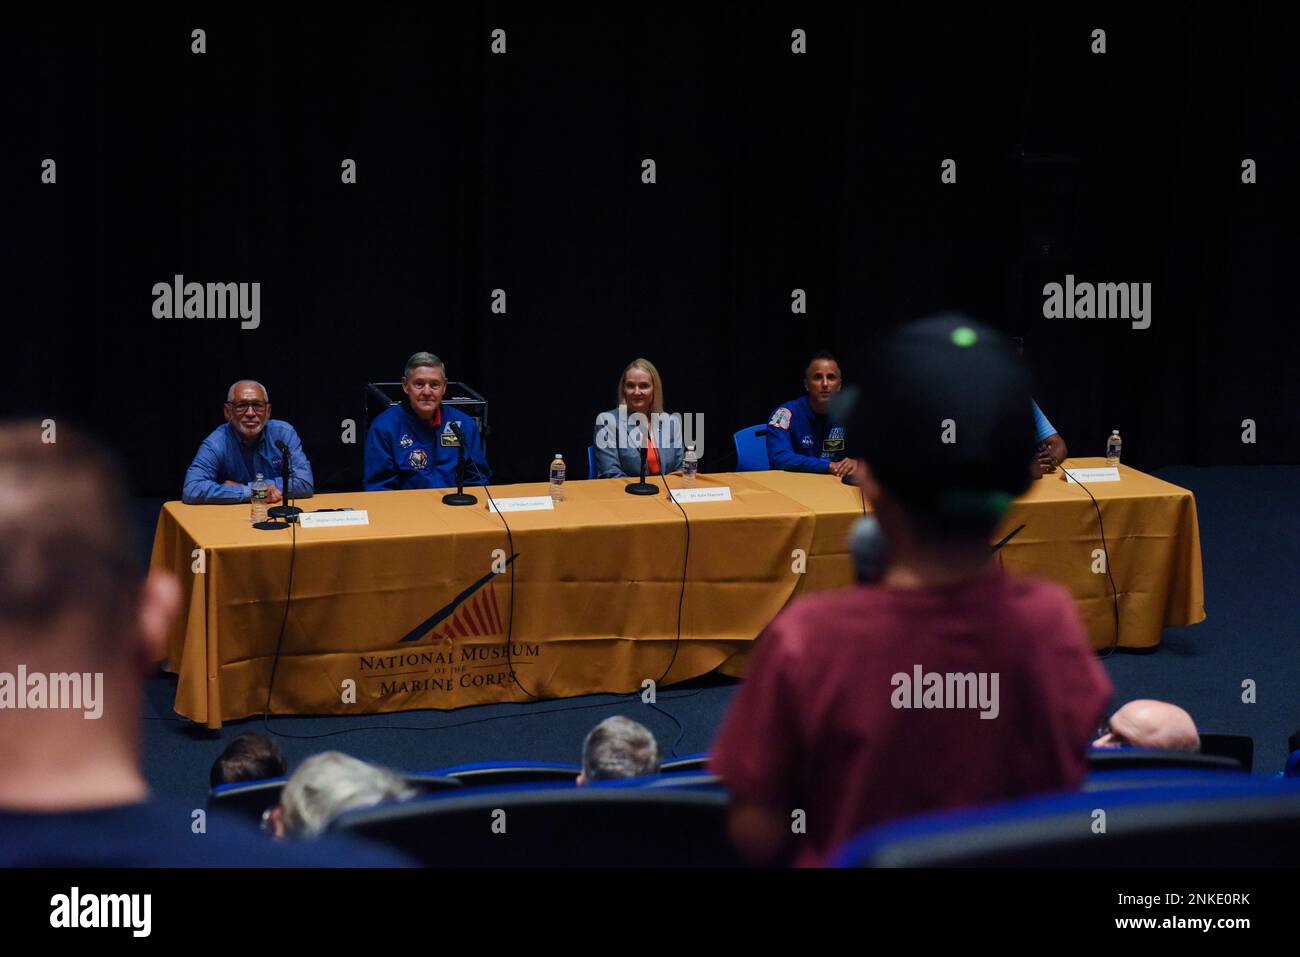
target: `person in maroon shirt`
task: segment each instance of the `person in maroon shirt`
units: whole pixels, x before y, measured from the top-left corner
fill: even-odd
[[[845,397],[841,414],[858,460],[855,481],[869,500],[888,546],[881,580],[801,599],[779,614],[759,638],[753,660],[713,746],[712,766],[733,793],[728,828],[741,854],[755,863],[825,864],[841,844],[873,825],[912,814],[1077,787],[1085,772],[1087,747],[1109,703],[1113,688],[1089,646],[1069,594],[1058,585],[1005,575],[991,556],[988,541],[1012,497],[1026,490],[1035,449],[1029,379],[1012,349],[996,333],[962,317],[941,317],[909,325],[869,354],[870,375]]]

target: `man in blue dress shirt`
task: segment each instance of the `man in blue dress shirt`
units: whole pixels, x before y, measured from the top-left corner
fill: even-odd
[[[842,478],[853,473],[854,460],[846,458],[844,427],[830,418],[829,409],[832,398],[842,389],[842,375],[837,361],[831,353],[823,352],[814,357],[805,369],[804,384],[807,394],[779,407],[773,412],[766,429],[766,442],[770,468],[775,469],[831,474]]]
[[[1047,418],[1035,401],[1031,400],[1035,424],[1036,438],[1039,444],[1035,458],[1031,466],[1031,474],[1036,478],[1040,478],[1044,473],[1051,472],[1068,457],[1068,448],[1064,440]],[[1014,336],[1010,338],[1016,346],[1018,354],[1023,358],[1026,354],[1026,344],[1024,336]]]
[[[402,385],[407,401],[390,407],[374,419],[368,431],[365,453],[365,490],[370,491],[422,488],[454,488],[457,484],[456,470],[461,440],[452,424],[459,429],[466,446],[465,480],[467,484],[487,484],[491,478],[477,424],[471,416],[443,403],[447,382],[445,366],[441,359],[429,352],[417,352],[407,360]]]
[[[1032,405],[1035,422],[1036,438],[1039,443],[1034,465],[1038,474],[1052,471],[1068,457],[1068,449],[1064,440],[1046,417],[1036,402],[1032,400]]]
[[[314,489],[312,470],[296,431],[286,421],[270,419],[271,407],[266,389],[258,382],[243,379],[230,387],[224,409],[226,423],[216,429],[204,440],[185,476],[182,500],[187,504],[237,504],[251,501],[251,485],[259,472],[269,484],[268,502],[274,505],[284,498],[281,442],[288,448],[291,470],[291,496],[297,499],[312,497]]]

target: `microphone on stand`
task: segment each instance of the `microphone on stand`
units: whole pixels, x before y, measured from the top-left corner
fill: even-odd
[[[857,581],[864,583],[874,583],[880,581],[886,570],[888,563],[888,544],[879,522],[874,514],[866,514],[856,519],[850,529],[849,545]]]
[[[646,482],[647,443],[645,435],[639,427],[633,432],[633,441],[639,450],[640,468],[640,477],[638,482],[625,485],[625,491],[630,494],[639,495],[652,495],[660,493],[658,486]]]
[[[283,440],[276,440],[275,444],[282,456],[282,476],[284,489],[283,496],[284,504],[271,507],[267,513],[270,518],[284,519],[288,523],[297,522],[297,516],[301,514],[302,509],[293,505],[291,501],[291,481],[292,471],[290,453],[288,446]]]
[[[444,495],[442,500],[444,504],[455,506],[464,506],[476,504],[477,500],[475,496],[464,493],[463,487],[464,483],[466,444],[465,436],[458,423],[450,419],[447,424],[457,439],[458,447],[457,480],[457,492]]]

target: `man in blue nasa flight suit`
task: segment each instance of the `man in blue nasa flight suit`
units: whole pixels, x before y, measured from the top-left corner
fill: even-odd
[[[490,471],[487,465],[478,426],[471,416],[442,402],[447,383],[445,366],[439,358],[427,352],[417,352],[407,360],[402,385],[407,401],[389,408],[374,419],[368,431],[364,461],[364,486],[367,491],[422,488],[453,488],[457,486],[456,470],[460,444],[452,424],[459,428],[466,445],[465,480],[467,484],[483,484],[490,481]]]
[[[831,474],[841,478],[853,474],[855,461],[845,457],[844,427],[829,416],[830,399],[842,388],[842,376],[837,360],[829,352],[820,352],[810,361],[805,371],[804,384],[807,394],[774,410],[766,427],[766,441],[769,463],[773,469]]]

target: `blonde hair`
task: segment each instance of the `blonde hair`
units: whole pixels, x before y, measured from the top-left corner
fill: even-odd
[[[653,363],[644,358],[638,358],[629,363],[620,376],[617,387],[617,393],[616,408],[627,404],[624,394],[624,386],[628,372],[637,369],[647,372],[651,377],[653,389],[653,397],[651,407],[652,412],[662,413],[664,409],[663,392],[661,377]]]
[[[389,801],[403,801],[417,793],[401,776],[385,768],[372,765],[337,751],[328,751],[313,756],[304,761],[285,784],[280,801],[286,834],[295,837],[315,838],[325,831],[333,819],[345,811],[372,806]]]

